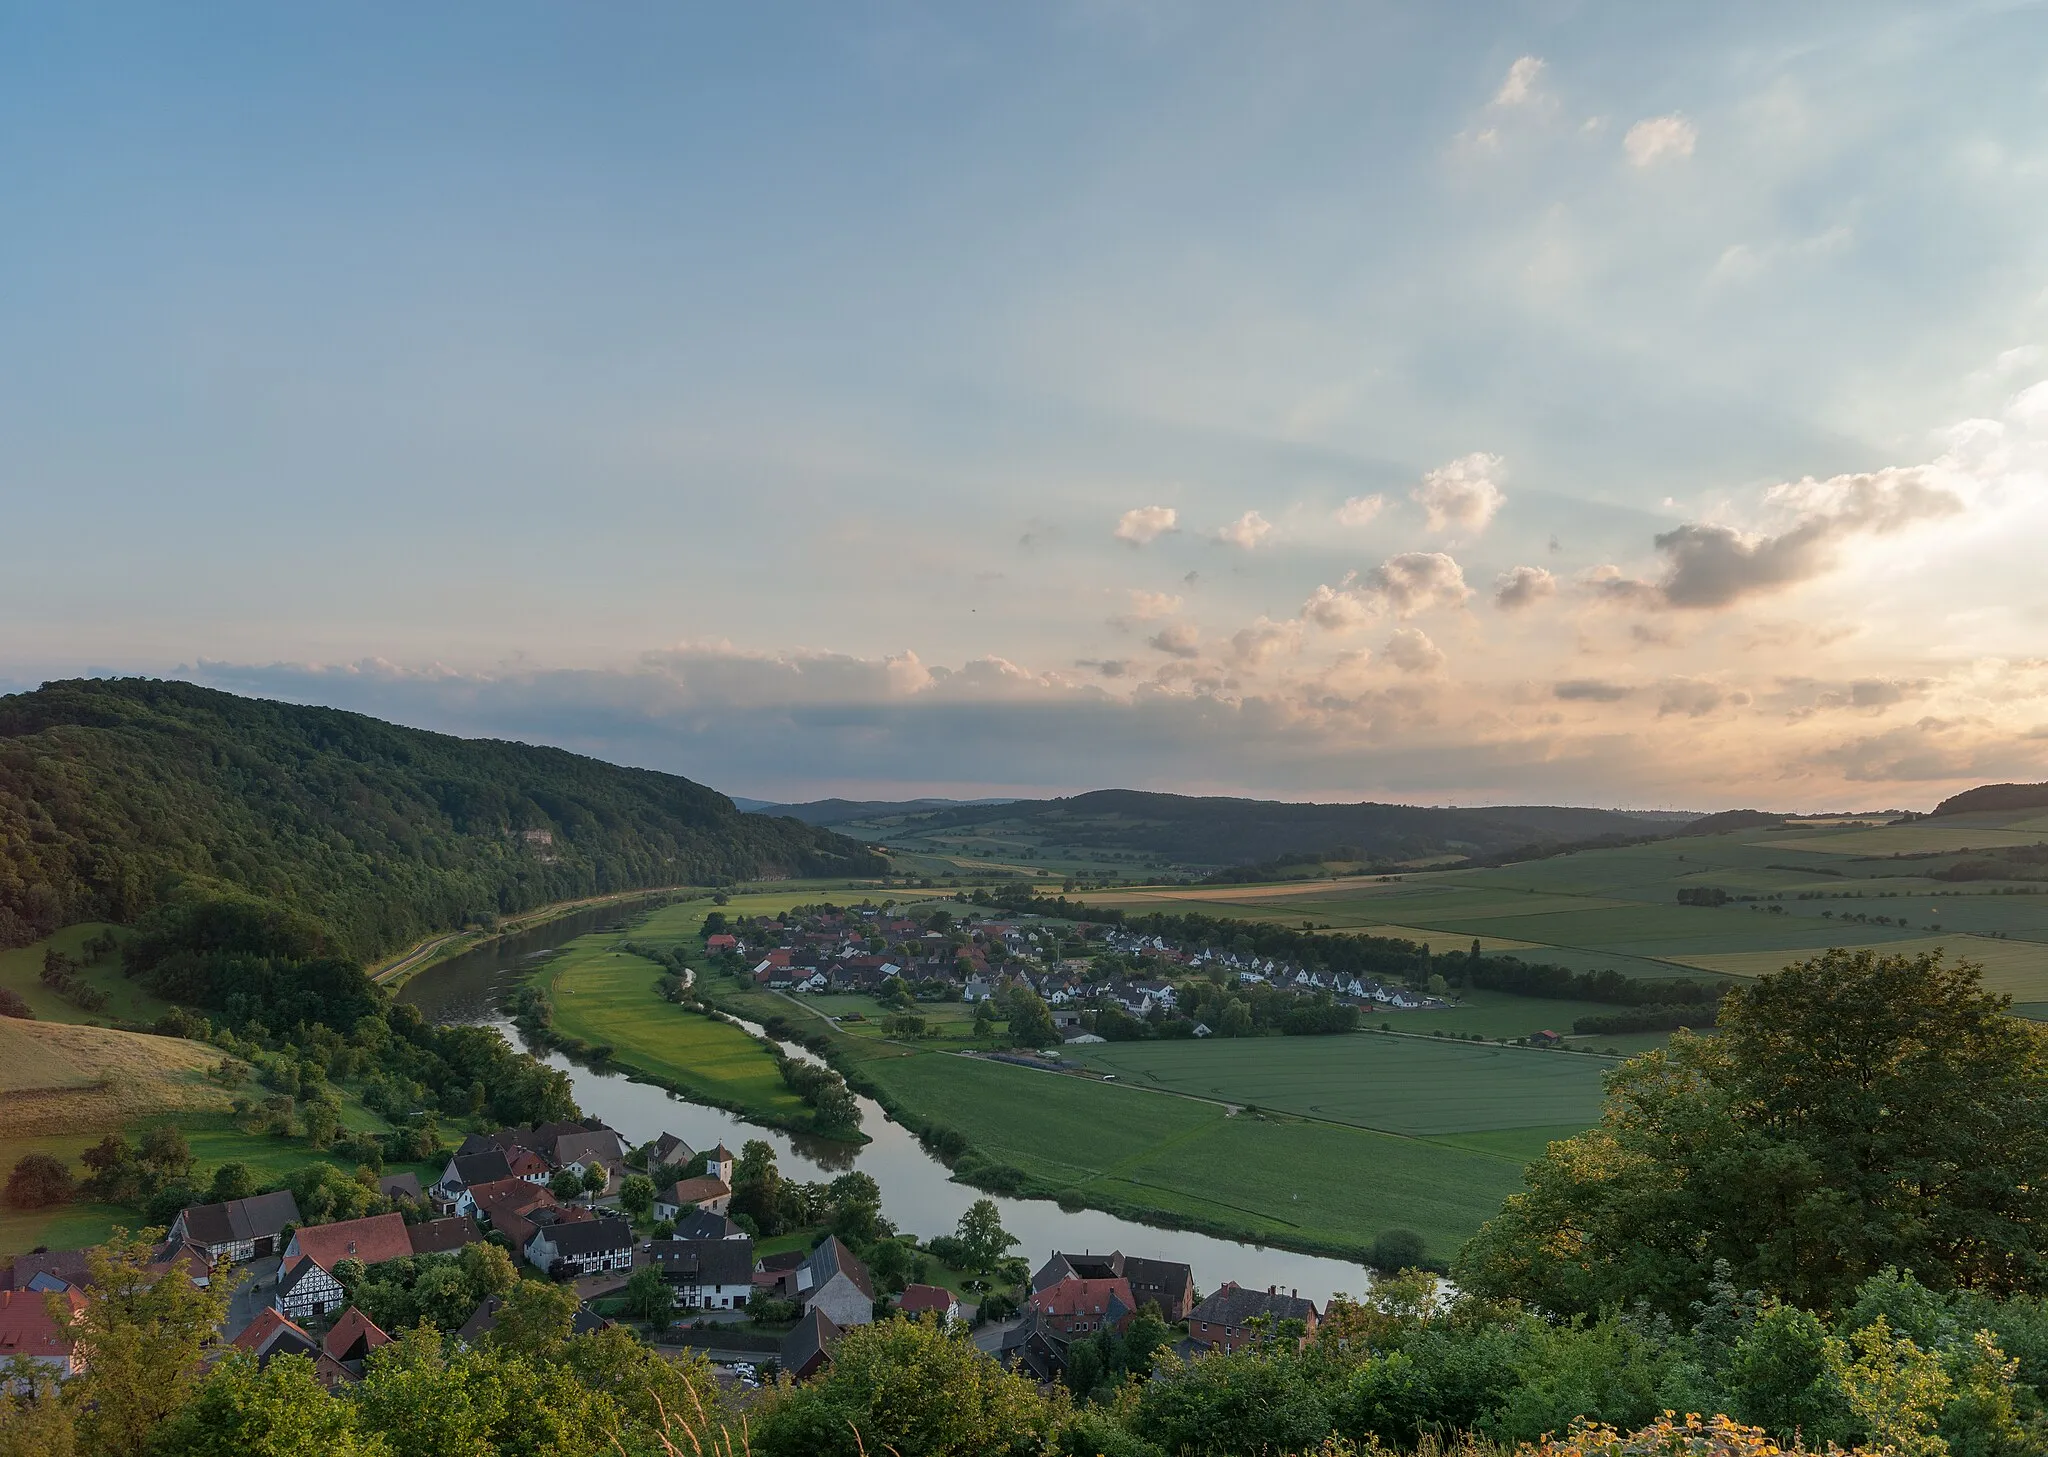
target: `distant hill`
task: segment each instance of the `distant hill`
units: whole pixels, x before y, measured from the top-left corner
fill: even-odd
[[[1787,816],[1751,809],[1734,809],[1706,815],[1693,820],[1678,830],[1677,834],[1689,836],[1711,835],[1743,830],[1774,827],[1787,823]]]
[[[784,804],[745,800],[734,801],[746,812],[786,816],[814,825],[828,826],[966,806],[981,806],[1011,803],[1001,798],[966,800],[923,798],[904,801],[854,801],[841,798],[829,798],[811,802]]]
[[[1930,814],[1938,816],[1977,812],[2021,810],[2048,807],[2048,783],[2030,784],[2007,783],[1981,786],[1957,794],[1939,803]]]
[[[1169,857],[1177,862],[1225,866],[1267,862],[1285,854],[1347,852],[1364,859],[1399,860],[1451,853],[1483,855],[1542,845],[1670,833],[1699,816],[1692,814],[1532,806],[1444,808],[1373,803],[1305,804],[1107,789],[1066,798],[955,808],[933,812],[917,825],[917,832],[967,831],[1032,837],[1042,844]]]
[[[347,953],[365,958],[465,920],[608,891],[766,876],[877,873],[885,863],[854,841],[793,819],[741,814],[725,796],[679,776],[619,767],[553,748],[428,733],[345,712],[239,697],[179,681],[107,679],[52,682],[33,692],[0,698],[0,946],[26,944],[61,926],[92,919],[132,924],[183,879],[239,889],[314,917]]]

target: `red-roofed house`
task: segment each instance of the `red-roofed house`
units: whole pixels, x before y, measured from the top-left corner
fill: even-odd
[[[1107,1329],[1122,1333],[1137,1310],[1128,1281],[1122,1278],[1083,1279],[1070,1277],[1031,1294],[1029,1308],[1043,1317],[1050,1330],[1067,1337]]]
[[[287,1245],[272,1304],[279,1313],[296,1320],[328,1314],[345,1304],[345,1293],[334,1271],[343,1260],[356,1260],[369,1267],[414,1254],[409,1230],[401,1215],[393,1213],[297,1229]]]
[[[354,1372],[360,1370],[360,1364],[372,1352],[392,1342],[392,1338],[359,1310],[351,1305],[334,1323],[322,1339],[321,1348],[325,1355]]]
[[[915,1319],[926,1313],[935,1313],[943,1321],[951,1322],[960,1319],[960,1308],[956,1295],[943,1287],[913,1283],[907,1285],[897,1303],[898,1310],[907,1318]]]
[[[83,1363],[76,1354],[75,1344],[51,1316],[44,1292],[24,1290],[0,1291],[0,1364],[22,1357],[60,1377],[72,1376],[83,1369]],[[66,1287],[57,1298],[68,1306],[74,1319],[85,1308],[86,1297],[75,1287]]]
[[[737,951],[739,943],[736,937],[728,933],[719,933],[707,938],[706,949],[708,953],[715,956],[724,952]]]

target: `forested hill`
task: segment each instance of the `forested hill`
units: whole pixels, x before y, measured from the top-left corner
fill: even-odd
[[[2048,783],[2024,784],[2007,783],[1981,786],[1962,792],[1939,803],[1931,813],[1935,816],[1991,811],[2008,811],[2048,807]]]
[[[366,958],[468,919],[606,891],[772,875],[874,873],[884,864],[852,839],[790,819],[741,814],[725,796],[679,776],[614,766],[557,749],[428,733],[341,711],[250,699],[170,680],[66,680],[0,699],[0,946],[26,944],[63,925],[96,918],[131,924],[179,885],[236,887],[313,916],[348,954]]]
[[[1537,845],[1671,833],[1697,815],[1541,806],[1450,808],[1374,803],[1306,804],[1107,789],[1060,799],[962,806],[921,817],[917,829],[980,829],[990,833],[1022,833],[1065,845],[1166,855],[1189,862],[1228,865],[1256,862],[1284,854],[1349,848],[1369,859],[1396,859],[1445,853],[1494,854]]]

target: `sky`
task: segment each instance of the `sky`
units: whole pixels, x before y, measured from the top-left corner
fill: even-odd
[[[1054,0],[1041,4],[35,6],[0,4],[0,690],[78,674],[162,674],[459,733],[554,743],[765,799],[1062,793],[1111,786],[1298,799],[1804,809],[1920,808],[1975,782],[2048,779],[2048,16],[2038,4],[1219,4]]]

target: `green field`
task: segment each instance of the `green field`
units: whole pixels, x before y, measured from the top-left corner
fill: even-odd
[[[20,993],[38,1019],[62,1022],[151,1023],[170,1009],[170,1004],[154,996],[122,975],[118,953],[78,973],[82,979],[108,993],[108,1006],[95,1013],[85,1013],[40,983],[45,950],[52,947],[76,958],[85,942],[108,930],[123,934],[121,928],[84,922],[61,930],[51,937],[27,947],[0,950],[0,985]]]
[[[1299,1247],[1361,1252],[1388,1226],[1411,1227],[1424,1235],[1432,1253],[1445,1258],[1521,1186],[1522,1149],[1494,1152],[1286,1116],[1227,1113],[1221,1104],[943,1053],[917,1053],[873,1057],[861,1067],[905,1111],[958,1127],[986,1159],[1020,1168],[1040,1194],[1075,1189],[1089,1202],[1121,1212],[1167,1216],[1202,1227]]]
[[[1396,1133],[1419,1136],[1572,1125],[1581,1129],[1598,1120],[1603,1096],[1601,1079],[1614,1063],[1584,1054],[1409,1036],[1366,1033],[1340,1036],[1187,1040],[1111,1043],[1069,1049],[1069,1058],[1133,1084]]]
[[[807,1123],[809,1108],[783,1083],[773,1049],[732,1025],[661,1000],[656,986],[664,971],[655,963],[616,949],[621,934],[598,933],[578,938],[545,964],[534,980],[553,1002],[555,1031],[606,1048],[619,1065],[653,1075],[688,1094],[765,1120],[799,1127]]]

